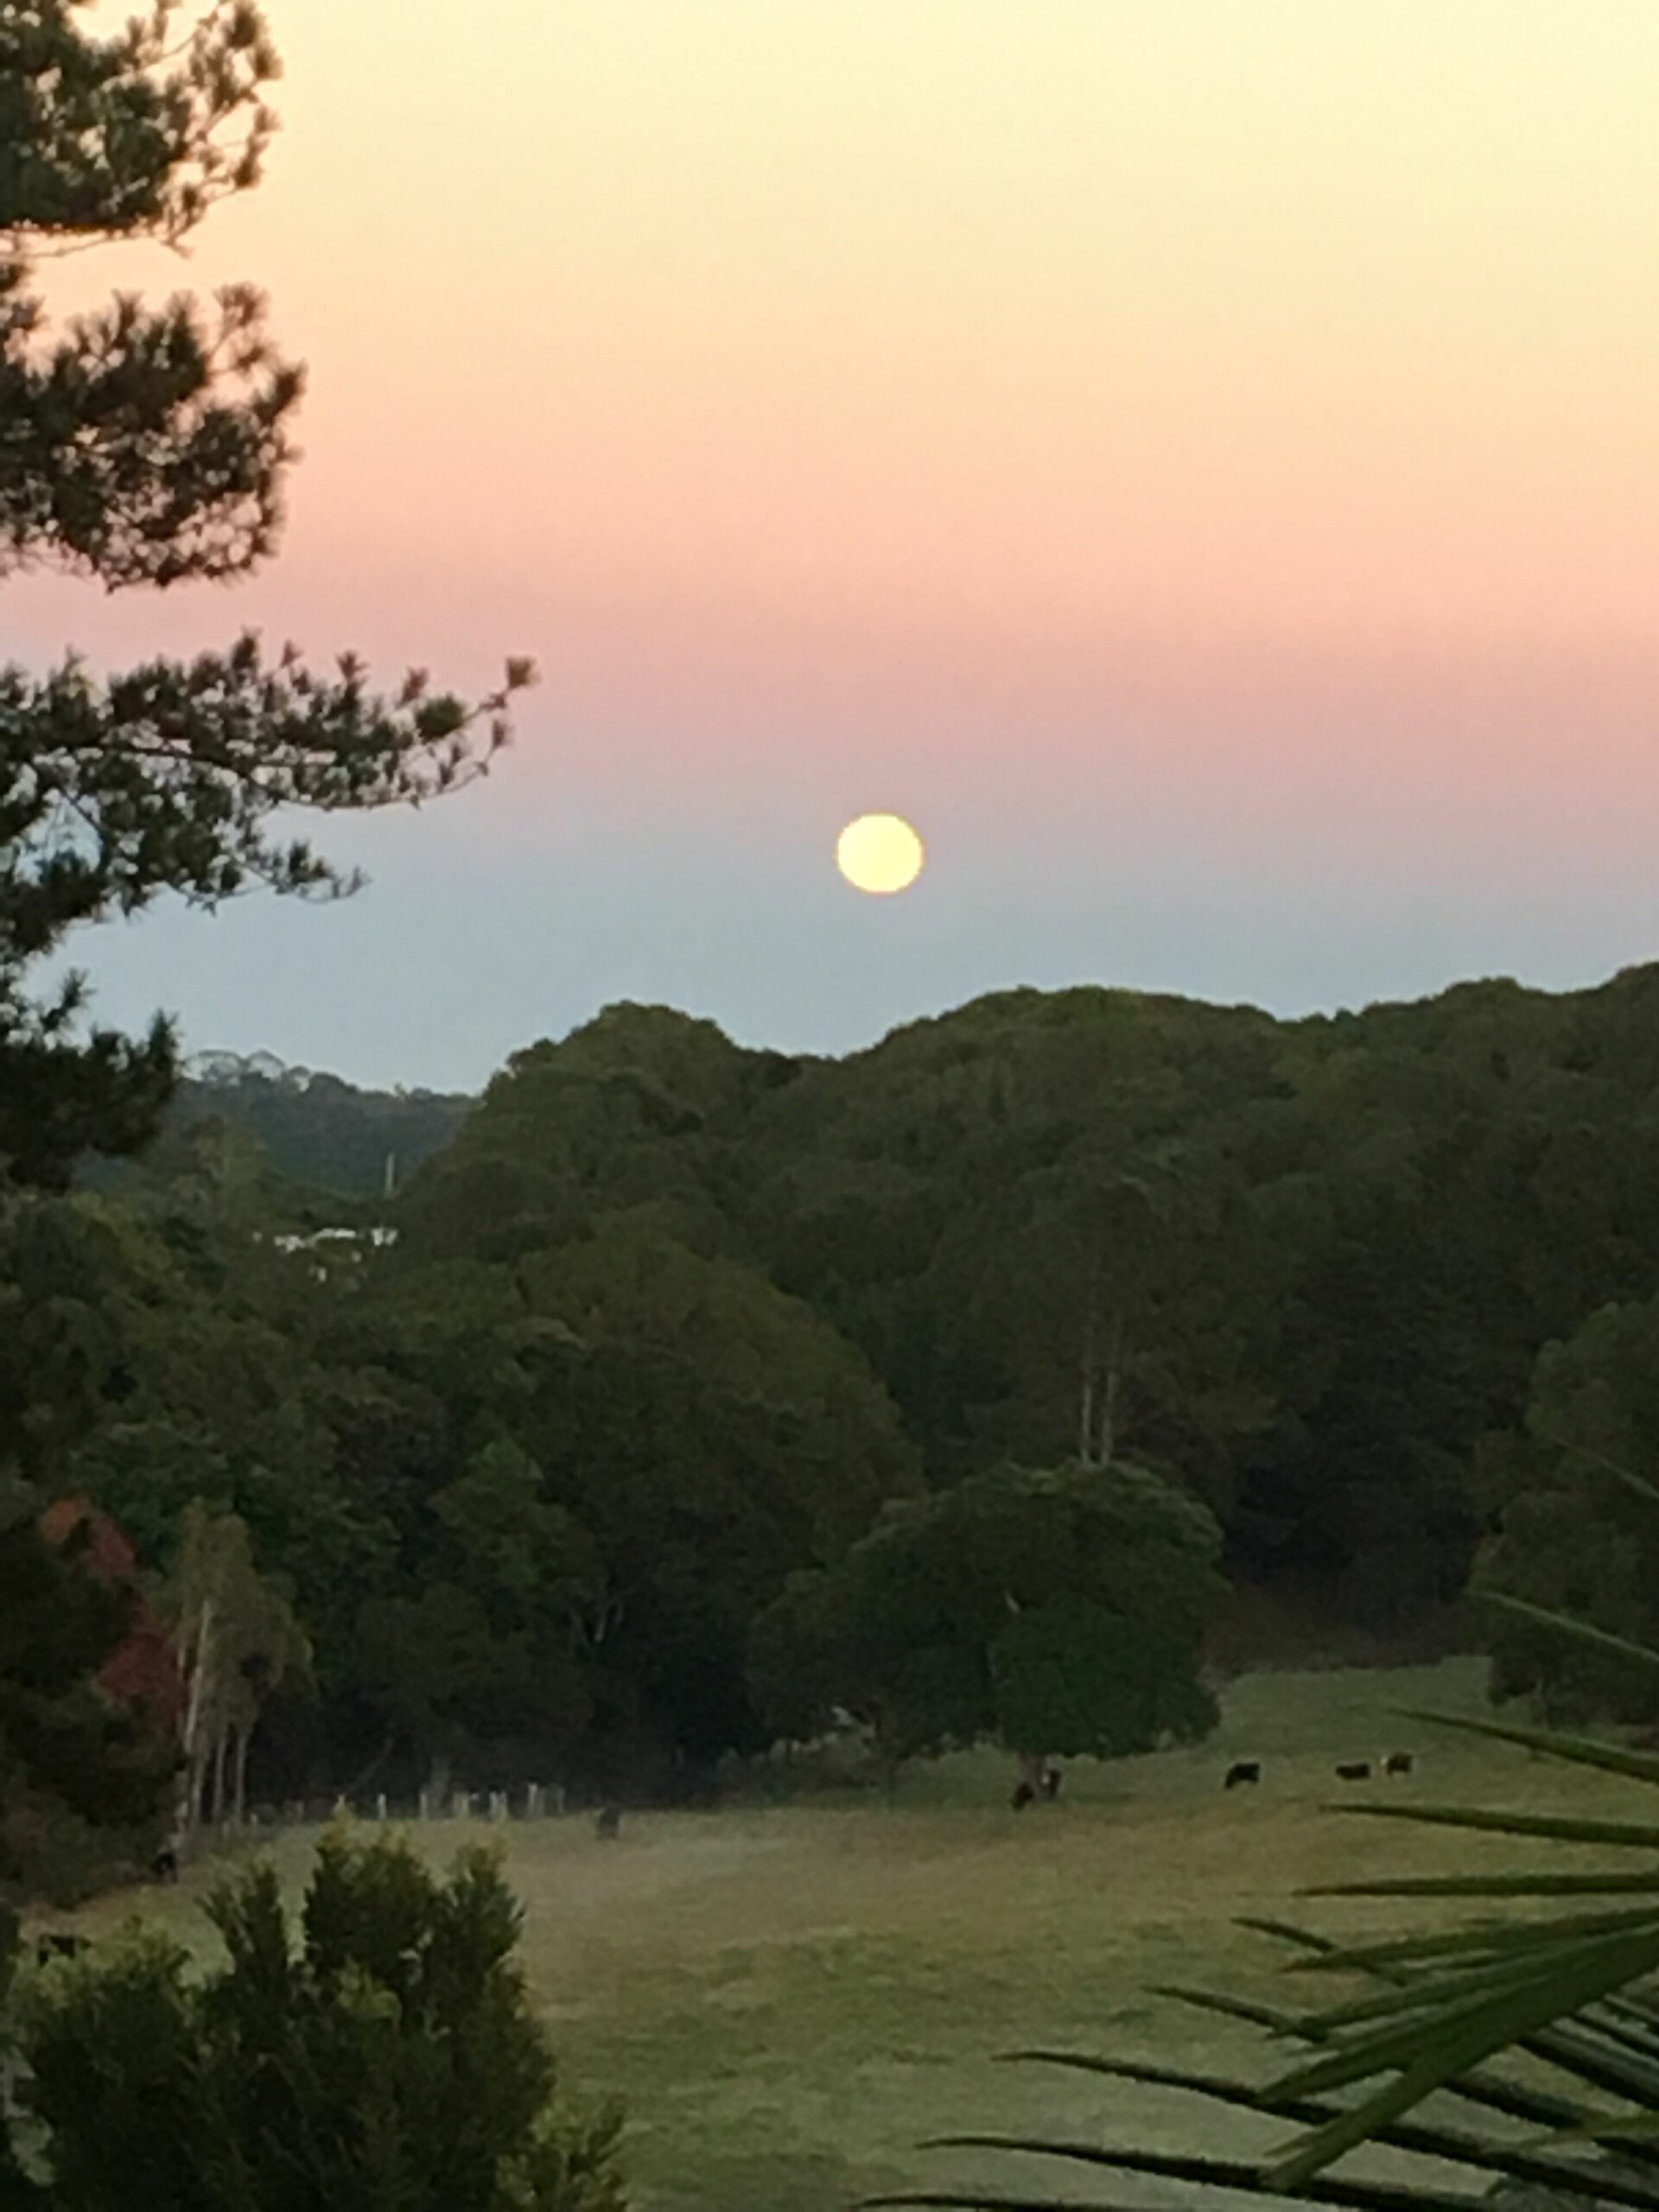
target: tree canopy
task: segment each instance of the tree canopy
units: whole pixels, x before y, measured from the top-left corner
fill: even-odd
[[[276,120],[266,101],[278,61],[257,8],[241,0],[194,15],[165,0],[105,38],[90,30],[77,0],[35,0],[0,23],[0,576],[45,563],[118,589],[236,579],[274,550],[303,376],[269,336],[264,300],[250,285],[224,289],[210,306],[182,294],[156,308],[124,294],[101,312],[54,327],[48,280],[52,257],[68,249],[140,238],[177,245],[219,201],[257,183]],[[86,985],[77,975],[41,995],[29,976],[84,925],[137,912],[166,892],[208,908],[256,885],[300,894],[338,895],[355,884],[284,828],[288,810],[414,804],[466,783],[507,737],[506,702],[532,675],[528,662],[511,661],[499,691],[477,703],[435,690],[420,671],[383,696],[350,652],[323,673],[247,634],[224,651],[101,675],[78,657],[47,671],[0,666],[0,1179],[61,1185],[87,1151],[129,1152],[153,1129],[175,1077],[174,1038],[162,1020],[140,1040],[81,1025]]]
[[[1267,1598],[1310,1638],[1442,1634],[1471,1573],[1554,1600],[1598,1578],[1607,1625],[1637,1626],[1640,1573],[1597,1565],[1597,1529],[1649,1541],[1585,1446],[1644,1471],[1646,1309],[1659,1294],[1653,1081],[1659,1073],[1659,992],[1640,970],[1564,999],[1491,983],[1414,1006],[1301,1023],[1112,991],[1004,995],[908,1029],[841,1063],[751,1052],[670,1009],[626,1007],[517,1055],[390,1197],[368,1166],[400,1102],[269,1068],[207,1065],[162,1139],[118,1181],[13,1198],[0,1225],[0,1420],[26,1472],[107,1507],[158,1574],[174,1573],[194,1501],[243,1522],[257,1569],[288,1593],[313,1661],[264,1697],[249,1765],[253,1796],[440,1777],[683,1789],[785,1723],[757,1629],[795,1577],[831,1593],[887,1508],[927,1513],[1003,1468],[1134,1467],[1221,1529],[1220,1571]],[[1052,1742],[1116,1743],[1131,1723],[1090,1710],[1078,1685],[1124,1672],[1093,1592],[1008,1637],[942,1636],[889,1738],[943,1739],[922,1707],[996,1733],[1027,1695],[1058,1716]],[[1534,1689],[1522,1624],[1497,1629],[1501,1686]],[[798,1653],[796,1705],[848,1704]]]
[[[1217,1715],[1199,1675],[1205,1642],[1224,1592],[1217,1571],[1221,1534],[1205,1509],[1147,1471],[1121,1462],[1106,1468],[1081,1464],[1049,1472],[1004,1466],[921,1501],[889,1505],[873,1529],[830,1567],[801,1573],[755,1624],[753,1662],[759,1702],[779,1732],[806,1738],[823,1732],[838,1707],[867,1723],[889,1756],[946,1750],[993,1736],[1031,1765],[1052,1755],[1116,1757],[1204,1735]]]
[[[207,1070],[190,1103],[219,1126],[181,1121],[117,1191],[38,1202],[13,1224],[20,1328],[0,1392],[37,1465],[59,1463],[164,1565],[193,1496],[243,1516],[264,1569],[288,1576],[314,1647],[321,1715],[304,1724],[279,1694],[267,1724],[274,1757],[327,1741],[349,1771],[393,1736],[407,1757],[568,1764],[651,1743],[698,1759],[757,1740],[744,1668],[753,1624],[797,1570],[830,1568],[887,1501],[1015,1464],[1128,1459],[1207,1506],[1222,1527],[1225,1572],[1312,1618],[1408,1636],[1445,1615],[1503,1503],[1494,1487],[1550,1343],[1656,1294],[1651,1091],[1659,1004],[1644,970],[1560,1000],[1497,984],[1313,1023],[1107,992],[1005,995],[905,1031],[840,1064],[748,1052],[670,1010],[626,1007],[516,1057],[388,1202],[336,1141],[369,1110],[345,1084]],[[482,1532],[493,1512],[545,1566],[548,1605],[529,1611]],[[396,1240],[284,1253],[282,1236],[328,1221],[330,1174],[334,1219]],[[283,1175],[249,1141],[271,1090],[283,1102]]]

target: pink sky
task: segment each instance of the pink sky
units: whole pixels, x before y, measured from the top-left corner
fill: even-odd
[[[254,276],[314,375],[283,556],[242,591],[111,602],[48,582],[7,588],[0,649],[43,659],[73,638],[106,655],[209,642],[244,621],[480,684],[506,651],[535,651],[548,677],[493,790],[409,823],[346,829],[378,878],[360,913],[161,920],[86,948],[115,1016],[174,1005],[194,1042],[273,1048],[368,1075],[475,1082],[503,1052],[620,994],[690,1001],[746,1035],[836,1047],[994,984],[1089,979],[1245,996],[1287,1008],[1418,991],[1477,969],[1586,981],[1659,945],[1651,860],[1659,691],[1659,9],[1638,0],[415,0],[395,13],[331,0],[271,0],[286,127],[262,192],[218,218],[185,270],[126,254],[73,264],[66,290]],[[912,814],[932,851],[922,887],[877,912],[827,874],[840,821],[877,805]],[[455,945],[490,949],[490,976],[471,978]]]

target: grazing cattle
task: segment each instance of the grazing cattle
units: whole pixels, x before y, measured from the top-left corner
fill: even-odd
[[[1370,1761],[1338,1764],[1335,1770],[1338,1778],[1346,1781],[1364,1781],[1371,1778],[1372,1770]]]
[[[169,1847],[158,1853],[151,1863],[150,1872],[155,1879],[166,1883],[177,1881],[179,1872],[179,1864],[176,1852]]]
[[[91,1948],[89,1939],[73,1933],[52,1933],[41,1936],[36,1942],[36,1955],[38,1962],[43,1966],[56,1958],[75,1958]]]
[[[1043,1794],[1050,1802],[1057,1798],[1062,1786],[1063,1777],[1061,1770],[1055,1765],[1046,1768],[1043,1777]]]
[[[612,1801],[601,1807],[596,1821],[596,1831],[600,1840],[615,1840],[620,1834],[621,1808]]]
[[[1258,1761],[1236,1761],[1230,1767],[1225,1777],[1224,1787],[1227,1791],[1241,1786],[1254,1786],[1259,1784],[1262,1777],[1262,1764]]]
[[[1035,1802],[1036,1792],[1028,1782],[1022,1780],[1013,1792],[1010,1801],[1011,1808],[1019,1811],[1025,1809]]]
[[[1395,1752],[1388,1755],[1383,1764],[1384,1776],[1392,1777],[1408,1776],[1412,1773],[1414,1766],[1414,1756],[1409,1752]]]

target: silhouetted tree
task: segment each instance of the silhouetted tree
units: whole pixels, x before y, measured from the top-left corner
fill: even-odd
[[[264,98],[278,65],[258,10],[245,0],[222,0],[193,19],[176,0],[162,0],[109,38],[85,29],[77,0],[32,0],[0,17],[0,576],[45,563],[116,588],[236,578],[274,547],[302,374],[273,347],[258,293],[244,285],[222,290],[210,307],[184,296],[153,308],[131,296],[54,330],[41,286],[41,268],[56,251],[111,240],[179,243],[218,200],[256,184],[275,122]],[[420,800],[464,784],[505,738],[507,695],[531,678],[528,663],[510,662],[502,690],[475,706],[433,692],[417,672],[391,699],[376,695],[353,655],[316,674],[289,648],[271,656],[250,634],[226,652],[99,677],[78,658],[45,673],[0,666],[0,1181],[61,1185],[86,1151],[130,1151],[153,1129],[175,1077],[173,1036],[161,1021],[141,1040],[81,1027],[82,980],[32,994],[27,975],[82,925],[137,912],[166,891],[209,907],[254,885],[314,896],[350,890],[353,880],[272,827],[279,810],[362,808]]]

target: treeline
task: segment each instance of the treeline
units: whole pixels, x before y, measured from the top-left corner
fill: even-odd
[[[274,1171],[292,1185],[340,1198],[379,1198],[449,1141],[474,1103],[464,1096],[416,1088],[378,1090],[355,1086],[330,1073],[289,1066],[273,1055],[209,1052],[187,1061],[162,1117],[164,1133],[179,1135],[211,1119],[256,1138]],[[92,1160],[82,1178],[89,1187],[121,1190],[132,1172],[126,1160]]]
[[[1300,1022],[1106,989],[998,995],[836,1063],[741,1050],[708,1022],[632,1006],[516,1056],[454,1133],[385,1207],[354,1199],[338,1217],[396,1237],[302,1243],[331,1168],[333,1085],[296,1093],[315,1117],[294,1185],[226,1117],[171,1131],[114,1193],[22,1198],[7,1217],[0,1393],[33,1480],[105,1506],[148,1560],[169,1566],[193,1499],[238,1514],[310,1639],[309,1686],[271,1694],[253,1753],[256,1787],[470,1769],[480,1781],[582,1777],[671,1789],[766,1740],[751,1649],[755,1624],[794,1576],[842,1560],[889,1506],[1007,1468],[1128,1465],[1160,1477],[1215,1516],[1227,1577],[1296,1607],[1405,1637],[1429,1629],[1464,1592],[1478,1554],[1512,1586],[1637,1624],[1654,1578],[1608,1562],[1626,1525],[1602,1496],[1644,1460],[1659,1290],[1659,969],[1570,996],[1479,983],[1425,1003]],[[1542,1662],[1517,1630],[1503,1647],[1504,1688],[1536,1687]]]

